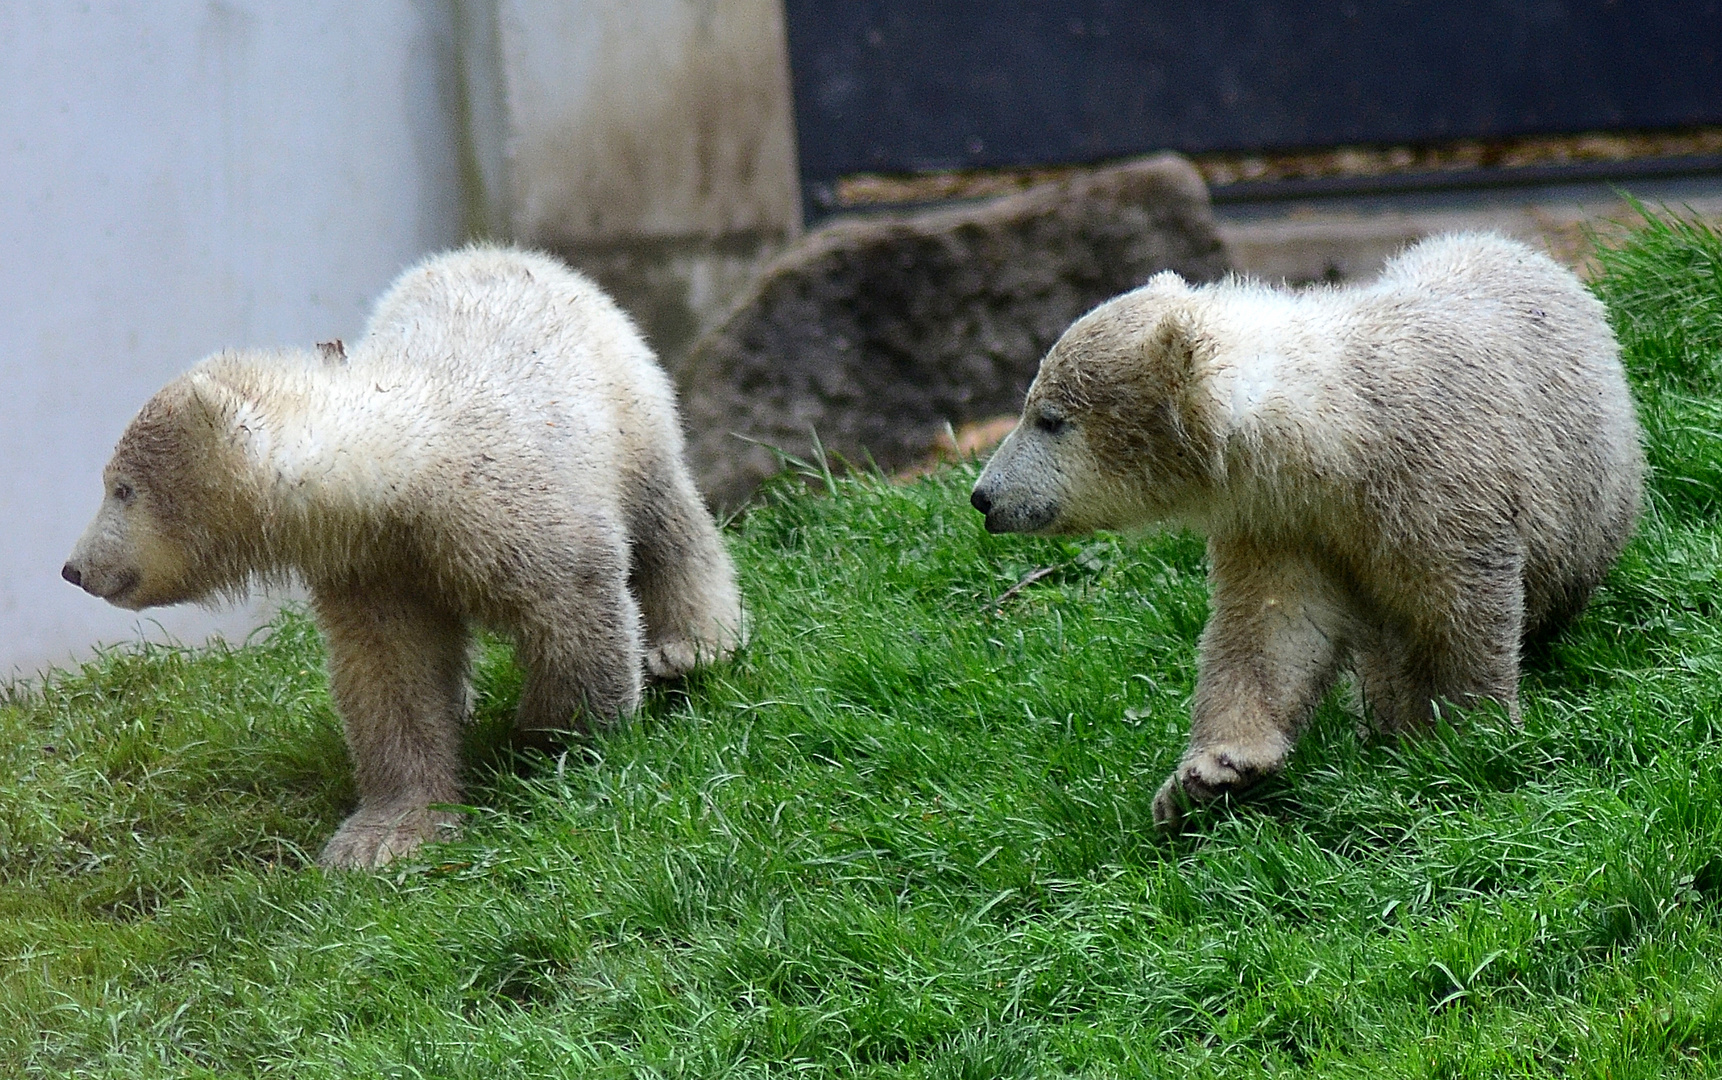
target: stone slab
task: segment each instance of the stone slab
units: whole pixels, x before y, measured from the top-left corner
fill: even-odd
[[[924,460],[950,428],[1016,411],[1045,351],[1076,317],[1168,267],[1195,281],[1214,280],[1229,268],[1200,175],[1179,156],[1161,155],[1086,172],[979,204],[834,221],[808,234],[768,266],[726,318],[697,342],[678,373],[692,466],[708,500],[721,509],[740,506],[780,464],[767,445],[804,458],[813,452],[813,434],[837,457],[894,471]]]

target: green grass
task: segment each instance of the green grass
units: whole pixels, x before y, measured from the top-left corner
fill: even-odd
[[[1722,241],[1698,227],[1651,223],[1600,260],[1650,432],[1657,475],[1642,532],[1588,612],[1525,676],[1521,730],[1485,713],[1403,747],[1360,741],[1339,705],[1325,705],[1285,778],[1245,803],[1204,812],[1184,838],[1162,839],[1150,829],[1150,798],[1182,747],[1206,596],[1201,543],[1187,536],[1059,542],[987,536],[965,501],[972,468],[898,488],[865,478],[833,481],[834,495],[796,495],[787,483],[732,534],[754,618],[754,639],[739,661],[653,695],[639,718],[550,758],[511,759],[498,747],[519,679],[502,647],[483,654],[466,836],[386,873],[325,875],[307,865],[352,796],[315,632],[295,613],[244,649],[124,649],[12,693],[0,708],[0,1076],[574,1077],[849,1076],[972,1078],[1058,1076],[1710,1076],[1722,1071],[1722,464],[1717,369],[1722,362]],[[1057,568],[998,608],[992,601],[1037,567]]]

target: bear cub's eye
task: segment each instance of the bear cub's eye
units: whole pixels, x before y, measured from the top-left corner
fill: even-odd
[[[133,488],[128,484],[122,482],[116,484],[111,491],[114,498],[122,502],[129,502],[133,499],[134,492]]]
[[[1035,419],[1035,427],[1042,432],[1051,435],[1056,435],[1062,432],[1067,426],[1067,421],[1062,417],[1052,414],[1042,412]]]

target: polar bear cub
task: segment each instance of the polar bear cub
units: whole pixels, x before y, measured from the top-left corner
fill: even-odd
[[[104,474],[107,496],[62,571],[68,581],[131,610],[242,593],[254,582],[300,578],[328,644],[332,693],[356,768],[359,805],[322,852],[325,866],[374,866],[411,851],[454,819],[431,806],[460,798],[459,727],[468,708],[469,627],[482,624],[513,638],[526,677],[516,722],[527,733],[566,728],[579,716],[605,721],[636,709],[644,674],[666,678],[733,651],[741,638],[742,612],[729,555],[687,471],[672,386],[631,322],[595,285],[547,256],[478,246],[429,259],[404,273],[384,295],[349,359],[342,350],[219,353],[158,391],[126,429]]]
[[[1201,643],[1189,747],[1154,801],[1156,821],[1175,826],[1185,804],[1241,790],[1280,769],[1312,712],[1346,665],[1354,670],[1369,716],[1391,733],[1430,725],[1436,703],[1498,702],[1515,717],[1521,643],[1556,631],[1580,610],[1631,534],[1640,506],[1643,462],[1638,425],[1614,338],[1601,305],[1569,271],[1516,242],[1493,235],[1457,235],[1423,241],[1389,263],[1377,282],[1361,287],[1291,292],[1236,280],[1194,289],[1169,272],[1083,316],[1050,350],[1028,392],[1021,421],[988,463],[971,496],[993,532],[1071,533],[1173,520],[1207,535],[1214,603]]]

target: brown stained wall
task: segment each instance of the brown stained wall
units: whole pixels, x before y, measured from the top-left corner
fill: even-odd
[[[756,271],[801,230],[782,11],[778,0],[494,0],[495,93],[502,100],[501,184],[483,198],[502,206],[508,238],[557,253],[597,278],[638,320],[671,367],[701,329],[715,322]]]

